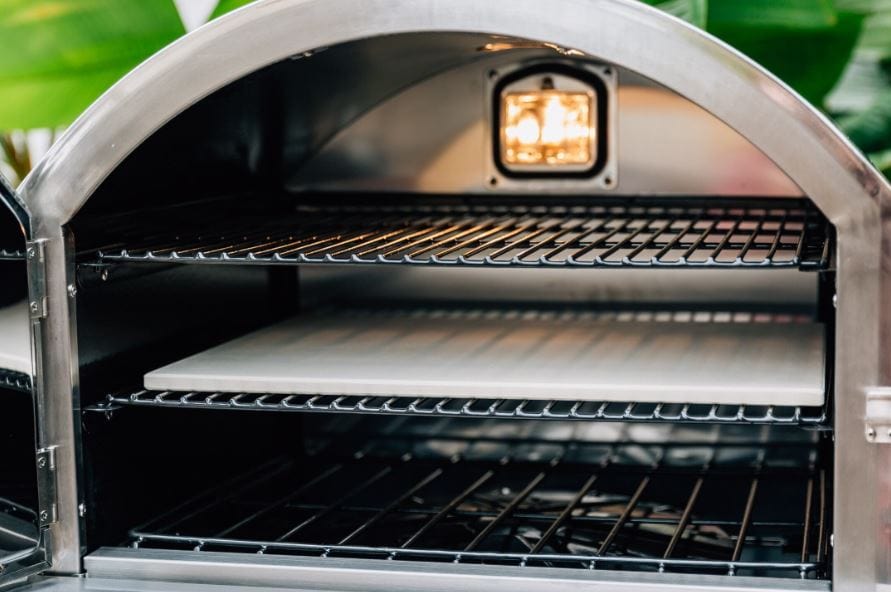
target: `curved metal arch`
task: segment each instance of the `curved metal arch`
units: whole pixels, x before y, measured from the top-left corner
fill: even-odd
[[[833,221],[839,221],[860,197],[891,196],[891,187],[828,120],[777,79],[729,47],[685,23],[639,3],[626,0],[563,0],[558,11],[549,5],[547,18],[541,18],[542,4],[537,0],[515,0],[509,3],[462,0],[262,0],[204,26],[155,55],[105,93],[75,123],[23,184],[22,195],[40,225],[58,226],[69,221],[108,173],[152,132],[193,103],[226,84],[261,67],[299,53],[355,39],[403,32],[448,31],[482,32],[550,42],[575,49],[641,73],[701,105],[751,141],[792,178]]]

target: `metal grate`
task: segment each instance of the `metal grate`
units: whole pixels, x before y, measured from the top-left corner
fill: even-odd
[[[37,513],[32,509],[4,497],[0,497],[0,574],[15,574],[19,577],[24,577],[43,568],[44,552],[40,545],[40,539]]]
[[[396,206],[370,201],[364,206],[299,206],[295,212],[281,216],[233,215],[226,222],[203,220],[169,231],[170,217],[151,227],[151,236],[128,225],[119,237],[105,239],[105,245],[81,254],[85,263],[136,262],[140,261],[206,263],[319,264],[387,264],[614,267],[639,266],[826,268],[830,257],[829,224],[810,204],[802,201],[747,202],[695,201],[615,201],[584,205],[511,206],[504,205]]]
[[[492,442],[429,440],[416,443],[398,442],[388,454],[366,449],[348,456],[326,453],[308,457],[302,465],[277,459],[190,500],[175,509],[130,532],[131,546],[216,551],[515,565],[814,578],[825,577],[830,502],[827,476],[813,445],[577,443],[518,444],[506,451]]]
[[[735,424],[777,424],[819,426],[827,423],[827,410],[821,407],[764,406],[578,401],[389,397],[348,396],[162,391],[137,390],[109,395],[105,403],[91,409],[109,412],[119,406],[286,412],[307,412],[421,416],[609,421],[722,423]]]
[[[0,369],[0,388],[4,388],[14,390],[31,393],[32,388],[31,377],[27,374],[5,369]]]

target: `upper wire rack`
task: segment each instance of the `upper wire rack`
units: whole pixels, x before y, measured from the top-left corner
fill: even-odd
[[[171,262],[294,264],[309,263],[371,264],[376,263],[446,265],[620,267],[770,267],[822,269],[828,266],[830,255],[830,226],[808,202],[783,200],[774,202],[634,201],[601,202],[595,205],[386,205],[370,199],[363,205],[304,205],[285,215],[233,215],[221,224],[219,216],[203,219],[186,230],[147,231],[142,224],[123,229],[122,235],[83,255],[95,263],[144,261]]]

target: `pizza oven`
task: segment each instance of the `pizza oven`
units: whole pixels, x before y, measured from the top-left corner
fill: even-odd
[[[16,427],[36,408],[36,435],[18,437],[25,468],[6,479],[31,491],[29,565],[3,560],[9,585],[159,590],[201,585],[359,591],[488,588],[866,590],[888,581],[889,369],[885,211],[891,187],[828,121],[775,78],[711,37],[644,5],[623,0],[479,3],[470,0],[259,1],[204,26],[157,54],[109,90],[71,127],[15,193],[8,187],[10,282],[22,284],[5,301],[19,362],[9,399],[22,401]]]

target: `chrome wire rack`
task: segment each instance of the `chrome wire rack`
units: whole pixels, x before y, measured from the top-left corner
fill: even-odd
[[[45,566],[43,563],[45,555],[40,546],[40,539],[37,512],[10,499],[0,497],[0,573],[13,573],[20,569],[31,572]]]
[[[307,412],[421,416],[607,421],[723,423],[732,424],[778,424],[808,426],[821,426],[827,423],[828,413],[824,407],[764,406],[621,402],[491,399],[310,395],[165,391],[136,390],[109,395],[104,403],[93,406],[91,410],[110,411],[119,406],[286,412]]]
[[[27,374],[5,369],[0,369],[0,388],[15,390],[25,392],[32,392],[32,386],[31,377]]]
[[[129,533],[134,547],[385,559],[532,566],[812,578],[824,577],[829,518],[828,479],[815,447],[740,444],[708,445],[634,444],[521,445],[506,453],[485,443],[430,441],[413,445],[401,443],[395,455],[363,450],[351,455],[318,454],[300,463],[277,459],[202,494]]]
[[[592,205],[513,206],[505,205],[391,205],[371,199],[364,205],[302,205],[288,215],[238,215],[225,222],[205,219],[168,231],[123,225],[122,235],[104,239],[104,245],[81,253],[82,263],[146,262],[300,264],[415,264],[438,265],[609,267],[640,266],[826,268],[830,257],[829,224],[812,206],[802,200],[763,202],[605,200]],[[170,228],[169,216],[160,226]]]

